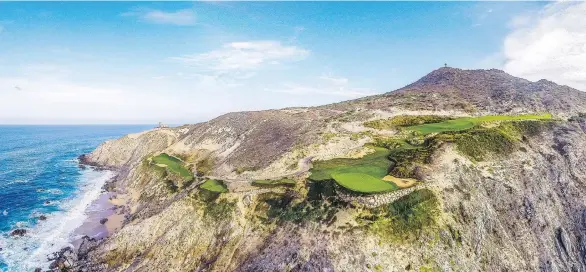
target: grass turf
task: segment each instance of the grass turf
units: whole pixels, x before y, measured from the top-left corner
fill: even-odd
[[[392,163],[388,157],[391,152],[389,149],[378,147],[371,147],[376,151],[359,159],[349,159],[343,158],[324,161],[319,161],[314,163],[309,179],[313,181],[321,181],[334,180],[343,187],[352,191],[363,193],[375,193],[392,191],[398,188],[394,183],[381,180],[388,174],[389,167]]]
[[[201,189],[204,189],[208,191],[219,193],[223,193],[228,192],[228,190],[225,184],[221,181],[212,179],[208,179],[202,184],[200,186]]]
[[[452,131],[460,131],[470,129],[477,125],[485,122],[506,121],[536,120],[547,120],[552,118],[552,114],[544,114],[540,115],[519,115],[515,116],[501,115],[484,116],[471,118],[465,117],[438,123],[427,124],[405,127],[404,130],[414,131],[420,134],[424,135],[432,133],[438,133]]]
[[[161,153],[161,154],[152,158],[153,162],[157,164],[159,164],[166,165],[168,169],[186,178],[190,178],[192,177],[192,173],[183,166],[183,162],[179,159],[175,157],[169,155],[165,153]]]
[[[335,181],[340,185],[349,190],[362,193],[376,193],[387,192],[395,190],[398,188],[394,183],[384,181],[379,178],[374,177],[367,174],[361,173],[337,173],[332,175]]]
[[[375,152],[367,155],[361,158],[355,159],[342,158],[323,161],[314,162],[309,179],[314,181],[333,180],[332,174],[353,173],[363,173],[377,178],[381,178],[387,175],[389,166],[391,165],[391,161],[387,158],[390,153],[389,149],[378,147],[370,147],[375,149]]]

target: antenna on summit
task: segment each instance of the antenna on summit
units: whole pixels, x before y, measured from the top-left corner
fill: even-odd
[[[444,67],[447,68],[447,63],[444,63]]]

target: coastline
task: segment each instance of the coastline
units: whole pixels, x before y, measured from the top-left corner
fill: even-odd
[[[80,168],[88,168],[98,172],[108,172],[112,175],[101,187],[100,193],[86,208],[84,212],[86,216],[81,225],[76,228],[70,235],[71,238],[69,246],[62,247],[59,251],[54,251],[48,258],[50,263],[49,266],[50,271],[60,271],[64,268],[70,267],[71,263],[76,260],[80,256],[85,255],[102,241],[111,236],[123,227],[126,217],[128,209],[126,202],[125,195],[111,189],[111,184],[116,182],[117,176],[117,170],[109,167],[104,167],[82,160],[83,155],[79,157],[79,164]]]
[[[75,238],[72,243],[76,252],[80,245],[86,236],[91,239],[99,241],[110,236],[123,227],[127,212],[126,200],[124,195],[110,189],[112,183],[115,183],[117,178],[117,170],[115,169],[104,167],[88,161],[85,154],[79,157],[79,161],[80,167],[88,167],[98,172],[107,171],[115,175],[103,184],[101,194],[85,210],[87,217],[81,225],[72,233]]]
[[[54,253],[68,247],[78,247],[80,239],[85,235],[99,238],[109,236],[121,227],[124,217],[121,213],[122,209],[108,210],[123,205],[115,199],[120,197],[109,189],[113,179],[120,170],[98,165],[84,164],[82,154],[90,154],[103,143],[147,128],[141,126],[15,126],[3,129],[0,134],[5,141],[0,146],[0,155],[5,163],[0,166],[0,186],[3,190],[0,194],[0,271],[33,271],[37,268],[47,271]],[[100,225],[101,218],[108,218],[108,222]]]
[[[76,246],[75,242],[80,239],[78,229],[82,229],[88,226],[95,226],[92,222],[94,217],[91,216],[98,206],[103,205],[101,201],[105,193],[102,186],[114,177],[113,171],[97,171],[90,169],[84,171],[84,175],[79,185],[78,193],[74,196],[61,204],[62,210],[54,213],[48,214],[45,220],[39,222],[35,225],[31,227],[25,227],[26,234],[20,237],[15,238],[7,237],[3,240],[3,253],[6,259],[11,262],[6,262],[8,267],[17,271],[31,271],[37,268],[45,269],[51,266],[52,261],[50,257],[60,250],[69,247]],[[102,229],[92,227],[86,230],[92,230],[94,236],[100,233],[104,233]]]

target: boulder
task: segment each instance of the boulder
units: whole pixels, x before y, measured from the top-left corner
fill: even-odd
[[[10,234],[10,236],[21,236],[21,237],[25,235],[27,231],[24,229],[17,229],[13,230]]]

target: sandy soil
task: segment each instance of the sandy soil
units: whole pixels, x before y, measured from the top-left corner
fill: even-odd
[[[74,237],[76,238],[73,242],[74,247],[78,247],[81,241],[81,237],[86,236],[97,239],[102,239],[110,236],[114,233],[122,228],[125,216],[123,207],[127,205],[129,196],[122,194],[109,193],[104,193],[87,208],[88,219],[74,232]],[[108,220],[103,224],[99,222],[104,219]]]
[[[414,186],[417,182],[417,180],[413,179],[403,178],[399,178],[392,176],[388,175],[384,177],[383,176],[383,180],[392,182],[396,184],[399,188],[408,188]]]

